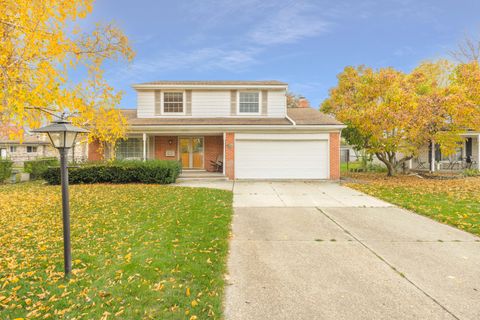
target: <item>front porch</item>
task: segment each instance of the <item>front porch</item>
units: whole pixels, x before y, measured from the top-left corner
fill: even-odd
[[[450,155],[443,155],[437,144],[433,149],[431,145],[423,148],[417,158],[411,160],[408,164],[409,169],[417,171],[432,171],[455,172],[460,170],[473,169],[480,170],[480,133],[469,132],[461,135],[465,140],[459,145],[454,154]],[[432,159],[434,159],[433,164]]]
[[[160,134],[144,133],[142,134],[130,134],[127,139],[119,142],[116,149],[116,158],[130,160],[146,160],[150,159],[163,160],[174,160],[182,162],[182,171],[211,172],[217,172],[224,175],[225,171],[224,165],[225,161],[224,155],[225,141],[223,133],[213,134],[190,134],[186,135],[176,134]]]

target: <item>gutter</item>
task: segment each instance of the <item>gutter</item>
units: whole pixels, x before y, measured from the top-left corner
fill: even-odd
[[[127,126],[130,131],[137,131],[142,132],[142,130],[155,131],[184,130],[182,131],[203,130],[214,130],[223,131],[228,130],[239,130],[239,131],[256,129],[259,130],[315,130],[326,131],[339,130],[344,129],[346,125],[277,125],[143,125],[131,126]]]

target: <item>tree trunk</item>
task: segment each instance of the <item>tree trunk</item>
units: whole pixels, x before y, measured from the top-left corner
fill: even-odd
[[[388,171],[387,172],[387,176],[391,177],[395,175],[396,171],[396,170],[395,166],[390,163],[391,162],[385,161],[387,162],[384,162],[386,166]]]
[[[393,153],[376,153],[376,155],[379,160],[384,163],[387,168],[387,176],[391,177],[395,175],[397,171],[398,166],[399,167],[407,161],[413,158],[412,157],[412,156],[405,157],[401,159],[398,161],[396,161],[396,157],[395,153],[391,152]]]
[[[377,158],[382,162],[384,163],[387,168],[387,176],[393,176],[395,173],[395,164],[390,161],[391,157],[390,157],[385,153],[376,153]]]

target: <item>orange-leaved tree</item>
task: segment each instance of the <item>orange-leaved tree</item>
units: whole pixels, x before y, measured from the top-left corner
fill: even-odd
[[[346,67],[342,73],[338,75],[338,86],[330,90],[330,97],[323,102],[321,107],[324,112],[331,113],[355,132],[349,143],[353,145],[361,143],[358,149],[364,149],[373,154],[386,165],[390,176],[396,172],[397,168],[414,156],[414,151],[420,146],[416,138],[416,130],[411,130],[416,124],[417,120],[415,116],[416,102],[412,93],[414,89],[408,79],[407,75],[392,68],[384,68],[377,71],[364,66],[359,67]],[[399,159],[398,154],[403,154]]]
[[[471,99],[470,88],[461,77],[461,71],[467,69],[471,71],[476,69],[469,68],[477,63],[455,65],[446,60],[438,60],[433,62],[423,62],[409,74],[409,80],[415,88],[415,97],[417,101],[416,117],[418,121],[416,127],[412,129],[417,131],[417,138],[425,143],[438,144],[444,155],[453,154],[458,146],[464,139],[461,134],[471,129],[478,128],[479,112],[478,103]]]
[[[479,121],[480,115],[480,61],[472,61],[468,63],[460,64],[456,66],[453,72],[451,79],[452,83],[459,92],[461,92],[466,100],[471,103],[472,110],[472,114],[475,116],[470,125],[472,130],[479,130],[480,125]]]
[[[52,115],[64,112],[78,114],[73,119],[75,123],[87,126],[91,129],[90,138],[113,142],[124,135],[124,121],[120,112],[115,108],[121,99],[121,93],[114,90],[104,79],[102,68],[107,60],[122,60],[130,61],[134,55],[127,38],[120,30],[111,24],[102,25],[98,24],[89,32],[82,32],[78,24],[79,20],[85,18],[92,10],[93,0],[68,1],[64,0],[0,0],[0,122],[12,124],[18,128],[35,128],[52,119]],[[86,75],[83,80],[72,82],[72,73],[74,69],[84,71]],[[20,130],[13,134],[22,135],[24,131]]]
[[[447,61],[423,62],[408,75],[390,68],[375,70],[365,67],[347,67],[338,77],[338,86],[330,90],[330,97],[323,102],[322,110],[333,114],[347,125],[349,136],[346,137],[349,143],[376,155],[387,167],[389,176],[394,175],[398,168],[407,161],[418,155],[420,149],[433,141],[438,144],[445,154],[453,153],[462,139],[461,133],[478,127],[480,116],[478,110],[479,100],[474,100],[480,96],[476,80],[480,75],[476,63],[455,66]]]

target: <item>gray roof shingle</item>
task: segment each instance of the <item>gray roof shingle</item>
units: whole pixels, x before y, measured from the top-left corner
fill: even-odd
[[[188,117],[148,118],[138,118],[137,113],[135,109],[122,109],[123,114],[127,119],[129,125],[133,126],[178,125],[293,125],[287,118],[245,117],[198,118]],[[311,108],[289,108],[287,111],[289,117],[298,125],[340,125],[343,124],[330,116]]]
[[[284,86],[288,85],[287,83],[275,80],[261,80],[257,81],[245,80],[220,80],[222,81],[214,80],[204,80],[182,81],[161,80],[155,81],[136,84],[133,86],[150,85],[184,85],[189,86],[194,85],[192,86],[202,85],[200,86],[207,85],[211,85],[215,86],[220,85],[233,85],[231,86],[240,85],[249,85],[253,86],[260,85],[275,85]]]

